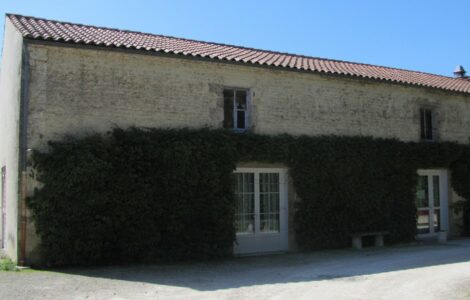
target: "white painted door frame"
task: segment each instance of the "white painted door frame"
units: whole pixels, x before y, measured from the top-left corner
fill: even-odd
[[[234,244],[234,254],[239,255],[272,252],[288,251],[288,180],[287,169],[275,168],[237,168],[235,173],[253,173],[254,177],[255,207],[254,206],[255,218],[255,229],[253,233],[242,233],[236,235],[236,241]],[[279,174],[279,232],[260,232],[260,195],[259,174],[261,173],[275,173]]]
[[[418,237],[427,237],[436,236],[439,232],[435,231],[433,219],[434,219],[434,195],[433,176],[439,176],[439,187],[440,207],[439,205],[440,213],[440,231],[448,231],[449,229],[448,221],[449,207],[448,201],[449,191],[448,175],[448,171],[444,169],[421,169],[417,172],[419,176],[427,176],[428,183],[429,205],[428,203],[429,217],[429,233],[419,234],[418,233]]]

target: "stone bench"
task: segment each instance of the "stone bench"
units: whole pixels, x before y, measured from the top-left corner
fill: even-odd
[[[384,245],[384,235],[386,235],[390,233],[387,231],[378,231],[376,232],[362,232],[350,234],[352,238],[352,246],[353,248],[358,250],[362,249],[362,237],[367,236],[375,236],[375,244],[374,242],[375,247],[383,247]]]

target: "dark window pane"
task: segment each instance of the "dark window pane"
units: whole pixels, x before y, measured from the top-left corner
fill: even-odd
[[[246,91],[240,90],[236,92],[236,103],[237,117],[237,121],[236,128],[239,129],[245,129],[246,127],[246,119],[247,101],[246,97],[247,95]]]
[[[236,91],[236,101],[237,109],[241,110],[245,110],[246,108],[246,91]]]
[[[428,184],[428,177],[426,176],[419,176],[418,179],[416,191],[416,199],[415,197],[416,202],[416,206],[419,208],[427,208],[429,205]]]
[[[226,128],[233,128],[234,124],[233,125],[234,96],[234,91],[232,90],[224,90],[224,116],[223,127]]]
[[[434,207],[440,207],[440,195],[439,176],[433,176],[433,185]]]
[[[421,135],[421,139],[425,139],[426,135],[425,127],[425,111],[424,109],[420,109],[420,123]]]
[[[433,139],[432,132],[432,114],[431,110],[425,110],[425,114],[426,128],[426,139],[431,140]]]
[[[245,129],[245,111],[237,111],[237,129]]]
[[[428,140],[432,140],[433,138],[433,115],[432,110],[428,109],[421,109],[420,112],[421,135],[421,139]]]

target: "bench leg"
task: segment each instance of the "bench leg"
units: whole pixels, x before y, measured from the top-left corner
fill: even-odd
[[[376,235],[375,238],[375,247],[383,247],[384,245],[383,235]]]
[[[362,248],[362,238],[360,237],[353,237],[352,240],[352,247],[357,250],[363,249]]]

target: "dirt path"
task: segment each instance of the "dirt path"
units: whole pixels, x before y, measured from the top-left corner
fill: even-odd
[[[86,269],[78,269],[50,272],[31,271],[21,272],[0,272],[0,299],[168,299],[353,299],[447,299],[470,299],[470,240],[458,240],[442,245],[417,245],[365,250],[358,252],[349,250],[244,258],[218,262],[180,265],[113,267]]]

